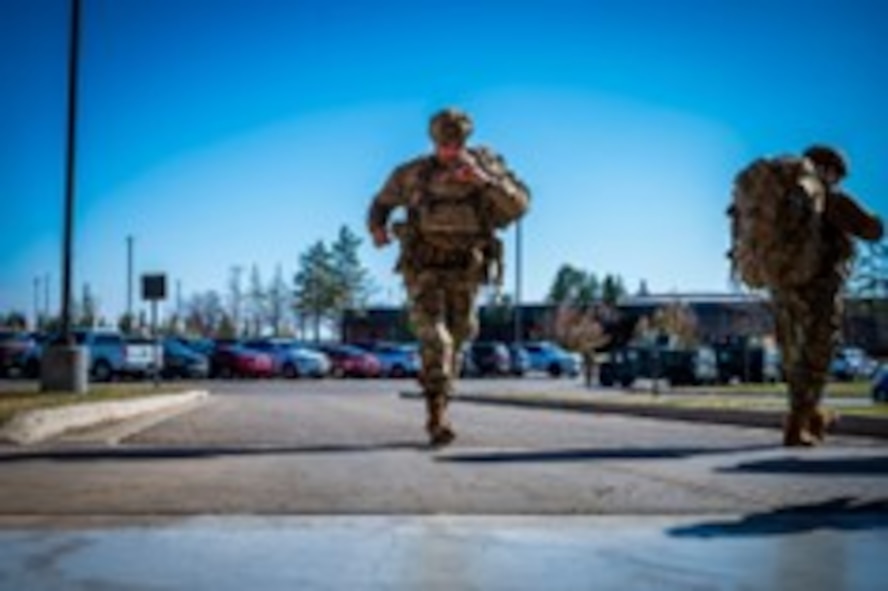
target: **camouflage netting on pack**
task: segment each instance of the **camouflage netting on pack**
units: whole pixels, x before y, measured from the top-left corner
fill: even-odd
[[[822,236],[821,227],[824,193],[805,160],[789,157],[758,159],[741,171],[735,178],[732,205],[729,209],[732,223],[732,246],[730,254],[734,276],[753,288],[782,288],[804,284],[814,278],[818,272]]]

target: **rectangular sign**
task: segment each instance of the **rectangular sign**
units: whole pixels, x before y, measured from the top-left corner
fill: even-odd
[[[147,301],[166,300],[166,274],[145,274],[141,276],[142,282],[142,299]]]

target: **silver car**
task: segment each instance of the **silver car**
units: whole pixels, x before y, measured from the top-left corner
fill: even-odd
[[[330,372],[331,364],[329,359],[324,353],[300,346],[297,342],[288,339],[272,338],[245,340],[242,345],[247,348],[268,354],[273,358],[275,374],[290,379],[301,377],[311,377],[318,378],[327,376]]]

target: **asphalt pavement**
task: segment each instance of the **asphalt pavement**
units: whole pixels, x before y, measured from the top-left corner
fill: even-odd
[[[460,437],[453,446],[433,451],[423,441],[423,402],[399,394],[414,387],[411,381],[359,380],[345,382],[309,380],[211,383],[209,398],[181,412],[83,431],[29,447],[0,446],[0,589],[168,589],[321,588],[453,589],[723,588],[876,589],[888,573],[881,558],[888,549],[888,460],[883,439],[838,435],[821,448],[800,450],[781,448],[777,429],[456,401],[451,410]],[[541,379],[465,382],[460,388],[480,392],[576,389],[576,382]]]

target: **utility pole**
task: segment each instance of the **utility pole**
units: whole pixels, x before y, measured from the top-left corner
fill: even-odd
[[[126,239],[127,247],[127,302],[126,313],[132,324],[133,317],[133,273],[134,269],[133,262],[134,238],[132,235],[127,235]]]
[[[70,42],[68,74],[67,127],[64,210],[61,319],[61,332],[58,339],[47,348],[43,358],[41,370],[41,390],[84,393],[88,390],[87,353],[85,348],[77,346],[73,338],[71,322],[73,243],[75,200],[76,145],[77,101],[81,0],[71,0]]]
[[[513,340],[516,344],[520,344],[523,340],[523,330],[521,313],[522,309],[522,243],[521,220],[516,221],[515,232],[515,282],[514,317]]]
[[[33,330],[38,331],[40,328],[40,318],[41,314],[40,305],[40,286],[41,280],[39,276],[35,276],[33,280],[33,286],[34,290],[33,297],[33,310],[34,314],[33,321]]]

